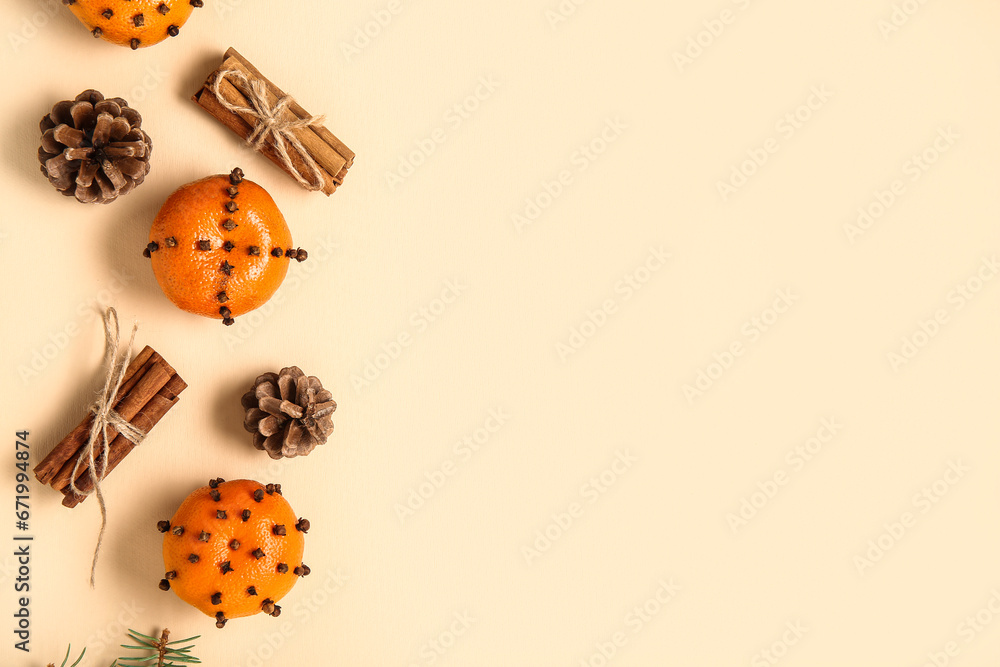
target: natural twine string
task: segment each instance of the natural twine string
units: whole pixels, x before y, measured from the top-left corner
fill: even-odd
[[[109,425],[115,427],[122,436],[138,445],[147,434],[122,418],[113,408],[116,396],[122,383],[131,355],[137,325],[133,325],[127,348],[119,350],[119,325],[117,312],[110,306],[104,314],[105,340],[105,352],[104,365],[106,369],[105,383],[102,392],[89,410],[95,414],[87,443],[76,460],[70,482],[70,489],[78,495],[83,496],[94,493],[97,497],[101,513],[101,527],[94,553],[90,583],[95,587],[96,569],[107,523],[107,510],[100,482],[106,475],[110,450],[107,430]],[[82,465],[87,466],[93,485],[93,492],[81,492],[74,483]],[[100,471],[96,462],[95,450],[99,447],[101,460]]]
[[[233,113],[246,114],[259,120],[246,142],[259,152],[266,143],[269,136],[273,136],[273,144],[287,171],[293,175],[300,184],[313,191],[322,189],[324,185],[323,173],[318,164],[292,130],[324,123],[325,117],[321,115],[298,120],[282,120],[281,115],[294,100],[289,94],[278,100],[273,107],[268,103],[267,88],[264,82],[258,79],[250,79],[239,69],[227,69],[219,72],[213,84],[212,92],[225,109]],[[249,107],[232,104],[225,99],[220,90],[221,84],[227,78],[242,92],[249,102]],[[289,145],[297,152],[311,173],[312,181],[305,179],[294,166],[289,151]]]

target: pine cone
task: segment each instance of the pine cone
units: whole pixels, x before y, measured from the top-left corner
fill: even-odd
[[[97,90],[86,90],[73,100],[58,102],[39,124],[42,134],[38,155],[42,172],[61,193],[84,203],[110,203],[142,183],[150,168],[149,161],[152,149],[150,137],[141,129],[141,115],[120,98],[105,99]]]
[[[252,388],[242,398],[241,402],[246,411],[244,426],[246,430],[254,435],[253,443],[256,448],[266,451],[271,458],[292,457],[309,454],[317,445],[325,443],[334,428],[331,415],[337,407],[331,393],[323,387],[318,378],[306,375],[295,366],[281,369],[280,373],[265,373],[256,379]]]

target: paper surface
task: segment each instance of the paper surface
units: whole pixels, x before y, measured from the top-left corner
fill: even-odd
[[[3,428],[0,540],[0,665],[41,666],[87,646],[86,664],[104,667],[118,656],[125,629],[201,636],[196,653],[208,666],[395,665],[786,665],[987,664],[1000,653],[997,437],[1000,215],[996,193],[999,138],[997,3],[750,0],[686,3],[533,0],[510,3],[207,0],[175,38],[137,53],[96,40],[55,0],[8,0],[0,11],[5,109],[2,119]],[[27,428],[33,465],[79,421],[99,382],[103,337],[96,304],[110,305],[190,383],[177,405],[105,483],[110,519],[95,591],[87,583],[100,518],[94,500],[68,511],[52,489],[31,484],[30,655],[15,650],[14,433]],[[230,327],[179,311],[163,296],[142,253],[155,212],[177,186],[239,166],[272,194],[309,261],[293,267],[274,300]],[[187,494],[214,477],[279,482],[296,513],[311,520],[305,559],[313,571],[282,602],[283,616],[234,619],[225,629],[156,585],[163,575],[157,520],[169,518]],[[189,101],[227,47],[234,46],[358,153],[354,167],[332,198],[307,192]],[[155,149],[145,184],[110,206],[85,206],[59,195],[37,170],[38,121],[53,104],[89,88],[125,98],[141,112]],[[319,377],[338,401],[333,437],[306,458],[272,463],[243,430],[239,398],[257,375],[291,364]]]

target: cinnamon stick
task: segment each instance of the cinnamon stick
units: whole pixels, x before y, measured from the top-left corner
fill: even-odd
[[[147,346],[131,361],[124,374],[122,383],[114,399],[113,409],[125,421],[148,433],[177,401],[179,394],[188,386],[171,366],[157,353]],[[36,478],[65,494],[63,504],[71,508],[82,502],[93,488],[87,461],[81,462],[75,483],[82,494],[78,495],[72,491],[70,482],[77,460],[86,453],[94,417],[93,413],[89,413],[78,426],[57,444],[34,470]],[[108,425],[109,454],[105,478],[135,446],[112,426]],[[99,447],[99,454],[95,460],[98,471],[103,465],[103,447]]]
[[[213,92],[213,86],[220,72],[232,69],[238,70],[247,76],[249,80],[258,80],[265,85],[267,102],[272,109],[286,94],[234,49],[230,48],[225,54],[221,67],[211,74],[202,88],[192,98],[195,102],[232,131],[245,139],[251,135],[259,120],[251,115],[231,112],[223,106]],[[303,145],[307,153],[317,165],[321,174],[323,183],[321,191],[329,196],[340,186],[354,160],[355,154],[324,126],[312,125],[289,130]],[[291,165],[287,165],[274,148],[272,135],[260,151],[273,162],[292,176],[296,172],[310,183],[315,176],[304,159],[291,149]],[[220,93],[230,105],[249,107],[246,97],[249,91],[243,91],[226,80],[220,86]],[[303,120],[312,117],[301,105],[293,100],[278,117],[279,121]]]
[[[150,400],[170,379],[169,371],[158,364],[153,364],[142,378],[117,406],[116,411],[125,421],[131,422],[138,413]],[[58,474],[51,480],[50,485],[60,490],[68,484],[75,466],[77,455],[68,460]],[[107,429],[107,436],[109,443],[119,436],[117,429],[109,425]],[[101,469],[103,457],[98,455],[95,460],[97,467],[97,471]],[[100,440],[95,447],[95,451],[100,452],[103,437],[99,435]],[[82,464],[79,469],[81,475],[88,469]]]
[[[179,399],[179,394],[188,386],[179,375],[174,374],[169,380],[129,422],[148,433],[173,406]],[[65,496],[62,505],[72,508],[84,501],[93,489],[93,480],[85,469],[76,480],[76,487],[85,494],[81,496],[74,493],[68,485],[62,489]],[[109,445],[109,455],[106,476],[118,466],[136,445],[122,435],[118,435]]]
[[[248,114],[232,114],[221,105],[215,97],[213,91],[206,91],[202,93],[213,98],[208,104],[214,108],[220,109],[224,113],[243,122],[241,128],[245,127],[245,136],[241,131],[241,136],[249,137],[253,131],[255,119]],[[227,80],[220,85],[220,91],[227,102],[235,105],[246,106],[248,102],[237,88]],[[312,171],[298,152],[290,149],[288,153],[294,169],[308,180],[312,180]],[[269,141],[263,144],[261,152],[284,169],[284,162],[273,143]],[[324,194],[329,188],[331,195],[337,186],[332,181],[329,173],[320,166],[323,182]]]
[[[49,484],[66,461],[70,460],[83,444],[87,441],[93,421],[93,414],[89,412],[75,429],[54,447],[46,457],[33,469],[37,479],[44,484]],[[147,345],[136,356],[127,368],[121,386],[115,397],[115,410],[123,396],[129,392],[141,376],[140,370],[144,371],[149,368],[147,362],[154,358],[163,359],[151,348]]]
[[[292,129],[293,134],[300,140],[322,169],[330,176],[336,176],[347,164],[349,154],[353,160],[353,153],[325,128],[317,125]],[[231,48],[226,54],[222,69],[236,69],[244,73],[250,80],[258,79],[265,83],[269,105],[273,108],[286,94],[260,73],[257,69]],[[299,120],[311,117],[298,103],[293,101],[279,116],[284,120]],[[240,94],[241,104],[246,105],[247,99]],[[342,155],[338,148],[346,151]],[[331,144],[330,140],[336,143]]]

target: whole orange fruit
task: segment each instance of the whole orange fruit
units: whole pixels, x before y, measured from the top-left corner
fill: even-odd
[[[222,320],[225,325],[232,325],[235,317],[260,307],[274,294],[284,279],[291,257],[303,262],[309,254],[292,246],[291,235],[284,218],[271,197],[261,186],[243,178],[242,170],[236,169],[229,176],[216,175],[183,186],[168,198],[153,222],[144,256],[149,257],[159,285],[169,299],[181,309],[200,315]]]
[[[195,8],[204,6],[203,0],[62,0],[72,12],[94,35],[112,43],[137,49],[159,43],[169,36],[176,36]]]
[[[182,599],[216,620],[217,627],[222,628],[229,619],[248,616],[262,612],[277,617],[282,611],[277,604],[291,589],[299,577],[309,575],[309,569],[302,561],[305,534],[309,528],[309,522],[296,516],[282,495],[280,485],[264,485],[251,480],[225,481],[219,478],[190,494],[170,520],[159,522],[158,529],[164,533],[163,556],[166,573],[160,584],[162,591],[172,590]]]

